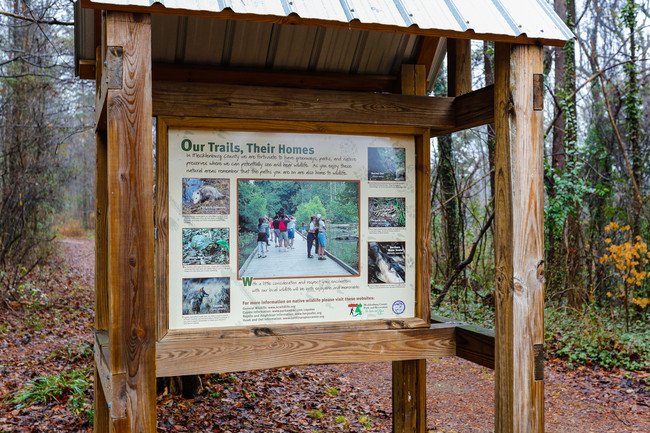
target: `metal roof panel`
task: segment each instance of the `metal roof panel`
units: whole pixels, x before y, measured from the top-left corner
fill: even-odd
[[[514,37],[524,33],[528,38],[558,41],[566,41],[572,37],[571,32],[557,16],[546,0],[351,0],[157,0],[86,0],[86,2],[105,6],[110,5],[148,7],[157,2],[169,9],[180,9],[198,11],[221,12],[225,9],[229,9],[238,14],[285,17],[293,13],[304,19],[315,19],[343,23],[356,20],[364,24],[375,24],[401,28],[415,26],[424,30],[442,30],[460,32],[472,30],[479,35],[501,35],[507,37]]]

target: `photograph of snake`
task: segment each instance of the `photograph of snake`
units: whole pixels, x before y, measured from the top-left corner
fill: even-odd
[[[182,315],[203,314],[221,314],[230,312],[230,278],[189,278],[183,279],[182,286],[183,299],[182,306]]]
[[[368,242],[368,284],[403,284],[405,281],[405,264],[406,260],[405,247],[405,242]]]
[[[369,227],[405,227],[405,220],[406,216],[405,201],[405,197],[396,197],[392,198],[386,197],[370,197],[368,204],[368,223]]]

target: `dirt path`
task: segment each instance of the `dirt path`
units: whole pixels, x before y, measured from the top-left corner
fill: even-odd
[[[163,393],[158,398],[158,432],[220,432],[224,433],[360,431],[371,432],[389,432],[391,428],[391,366],[387,363],[299,367],[203,377],[204,391],[193,401]],[[91,340],[94,267],[93,240],[67,239],[59,242],[68,266],[57,266],[42,272],[41,278],[32,284],[50,295],[37,312],[36,318],[31,310],[7,312],[0,320],[0,385],[0,432],[91,432],[91,425],[85,413],[75,413],[62,400],[16,406],[2,399],[24,387],[26,381],[42,375],[82,368],[89,372],[93,356],[87,351]],[[590,370],[566,371],[561,361],[546,362],[546,431],[550,433],[650,433],[650,394],[625,378],[625,374]],[[427,364],[427,426],[430,432],[447,433],[494,432],[494,376],[492,371],[460,359],[430,359]],[[91,407],[92,396],[89,390],[84,402],[86,410]]]

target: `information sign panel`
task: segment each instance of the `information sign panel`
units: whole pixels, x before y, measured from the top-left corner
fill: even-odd
[[[169,329],[211,328],[301,323],[336,322],[412,318],[416,316],[415,236],[416,208],[415,138],[407,136],[370,136],[213,130],[170,127],[168,131],[168,307]]]

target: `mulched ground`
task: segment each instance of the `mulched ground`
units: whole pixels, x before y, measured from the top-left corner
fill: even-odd
[[[203,390],[197,398],[190,400],[163,392],[158,395],[158,432],[391,432],[391,369],[388,363],[365,364],[316,366],[203,376]],[[30,381],[40,376],[82,370],[92,382],[92,360],[91,339],[93,307],[92,293],[94,261],[92,240],[68,239],[60,242],[64,261],[53,263],[34,274],[27,289],[30,303],[14,303],[0,314],[0,432],[91,432],[92,385],[78,398],[67,390],[55,399],[39,402],[12,403],[10,399]],[[546,432],[575,433],[623,432],[650,433],[650,394],[644,381],[650,374],[588,369],[568,370],[562,360],[549,360],[546,364]],[[456,358],[446,358],[427,362],[427,428],[436,433],[493,432],[494,378],[490,370]]]

